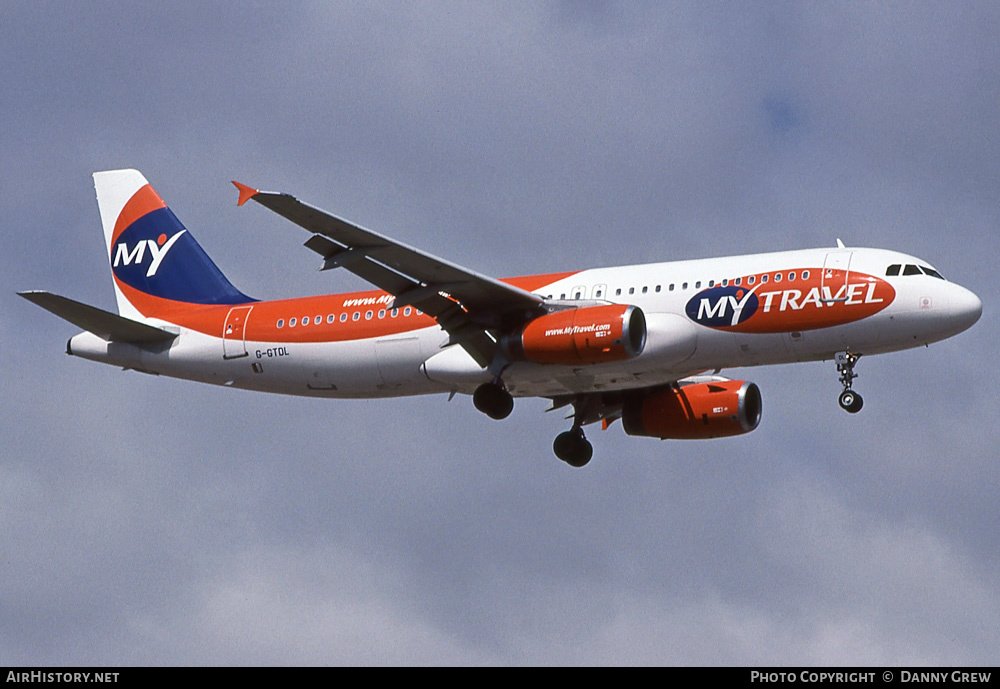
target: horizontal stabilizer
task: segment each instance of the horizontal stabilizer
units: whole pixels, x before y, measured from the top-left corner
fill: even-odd
[[[114,314],[80,302],[45,291],[25,291],[17,294],[65,320],[108,341],[123,342],[135,344],[152,344],[165,342],[175,338],[177,334]]]

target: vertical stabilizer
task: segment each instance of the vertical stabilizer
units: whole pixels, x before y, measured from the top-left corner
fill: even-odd
[[[239,291],[230,283],[141,174],[135,170],[119,170],[93,173],[119,312],[122,316],[139,320],[154,318],[183,304],[238,304],[255,301]]]

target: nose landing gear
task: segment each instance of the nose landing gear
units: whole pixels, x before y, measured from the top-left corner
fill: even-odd
[[[841,375],[839,380],[845,388],[839,397],[839,405],[846,411],[853,414],[857,413],[863,408],[863,397],[852,389],[853,380],[858,376],[854,371],[854,366],[861,355],[855,355],[848,352],[836,352],[835,359],[837,370]]]

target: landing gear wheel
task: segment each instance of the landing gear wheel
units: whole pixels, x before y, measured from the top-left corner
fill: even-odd
[[[580,468],[586,465],[591,459],[593,455],[593,448],[580,428],[575,428],[558,435],[553,444],[553,451],[559,459],[574,467]]]
[[[491,418],[498,420],[504,419],[510,415],[513,409],[513,398],[501,385],[494,383],[484,383],[475,390],[473,397],[474,404],[477,409]]]
[[[862,409],[863,403],[863,399],[860,394],[857,393],[852,390],[844,390],[839,397],[839,405],[846,411],[853,414],[857,413]]]
[[[839,379],[844,388],[839,398],[839,403],[842,408],[849,413],[856,414],[862,409],[863,401],[862,396],[852,390],[852,384],[857,375],[853,370],[860,356],[847,352],[836,352],[835,361],[837,365],[837,370],[841,375]]]

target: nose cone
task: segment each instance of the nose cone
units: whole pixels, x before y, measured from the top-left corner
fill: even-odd
[[[978,296],[969,290],[961,287],[957,288],[949,297],[950,313],[951,318],[958,332],[966,330],[978,321],[982,313],[982,303]]]

